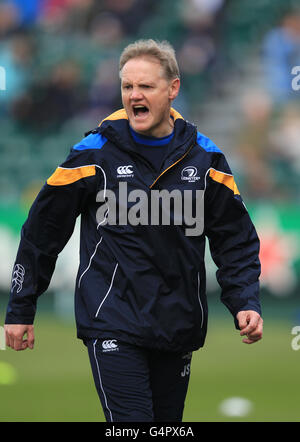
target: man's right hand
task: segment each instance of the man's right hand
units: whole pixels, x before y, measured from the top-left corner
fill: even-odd
[[[24,350],[28,348],[33,349],[34,347],[34,325],[18,324],[5,324],[4,326],[6,341],[6,345],[11,348],[17,351]],[[25,335],[27,335],[26,337],[25,339]]]

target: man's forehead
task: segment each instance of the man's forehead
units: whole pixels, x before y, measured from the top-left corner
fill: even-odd
[[[121,77],[122,81],[129,80],[143,80],[143,79],[151,81],[151,79],[159,77],[163,77],[163,69],[161,65],[159,60],[154,57],[149,57],[145,57],[133,58],[127,61],[123,67],[121,73]]]

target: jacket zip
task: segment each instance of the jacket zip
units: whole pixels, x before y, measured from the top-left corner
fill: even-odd
[[[177,164],[187,156],[187,155],[194,146],[194,142],[188,149],[182,157],[181,157],[175,162],[168,167],[157,177],[153,183],[149,186],[150,188],[151,189],[154,185],[161,177],[163,175],[174,166]]]

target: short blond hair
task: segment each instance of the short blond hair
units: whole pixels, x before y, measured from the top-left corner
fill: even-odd
[[[153,57],[157,59],[160,63],[163,69],[164,76],[169,80],[180,78],[180,74],[178,64],[176,58],[175,51],[171,44],[167,41],[156,41],[152,39],[142,39],[128,45],[123,51],[120,57],[119,66],[119,72],[121,77],[122,70],[125,64],[131,59],[136,58],[149,57]]]

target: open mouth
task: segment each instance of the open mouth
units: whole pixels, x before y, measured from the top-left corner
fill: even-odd
[[[134,116],[140,118],[146,117],[148,115],[149,111],[149,110],[146,106],[140,105],[134,105],[133,108]]]

